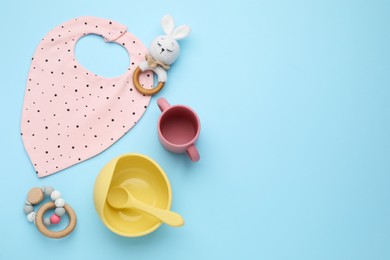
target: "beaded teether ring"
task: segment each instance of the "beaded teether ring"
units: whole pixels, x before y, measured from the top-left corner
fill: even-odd
[[[31,189],[28,193],[27,197],[27,201],[25,203],[24,211],[27,215],[27,220],[34,223],[39,231],[44,235],[50,238],[62,238],[70,234],[74,229],[76,225],[76,217],[75,213],[71,207],[65,203],[64,199],[61,198],[61,193],[49,186],[45,187],[42,187],[42,189],[36,187]],[[63,230],[57,232],[49,230],[46,226],[53,224],[58,224],[65,213],[67,213],[69,217],[69,223],[67,227]],[[34,212],[33,205],[36,205],[43,201],[45,195],[50,197],[54,202],[48,202],[39,209],[37,213]],[[55,209],[55,213],[49,218],[42,219],[44,214],[48,209]]]

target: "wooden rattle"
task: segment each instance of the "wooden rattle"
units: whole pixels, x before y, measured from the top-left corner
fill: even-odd
[[[177,41],[188,36],[191,30],[189,26],[185,25],[179,26],[174,31],[174,22],[172,16],[166,15],[162,18],[161,23],[162,27],[166,35],[162,35],[155,38],[152,43],[150,49],[150,53],[145,56],[146,61],[140,63],[133,75],[133,82],[135,87],[141,94],[148,95],[153,95],[159,92],[164,86],[167,79],[167,75],[166,71],[169,70],[170,66],[177,58],[180,52],[180,47]],[[146,89],[139,83],[139,74],[145,71],[153,71],[158,76],[158,86],[152,89]]]
[[[70,234],[74,229],[76,225],[76,215],[73,209],[69,205],[65,203],[65,200],[61,198],[61,193],[49,186],[45,187],[42,187],[42,189],[37,187],[33,188],[28,192],[27,199],[25,203],[24,211],[27,215],[27,220],[34,223],[39,231],[44,235],[50,238],[62,238]],[[46,226],[59,223],[62,217],[66,212],[69,217],[69,223],[67,227],[63,230],[59,231],[53,231],[49,230]],[[51,198],[54,202],[48,202],[39,209],[37,213],[34,212],[33,205],[37,205],[43,201],[45,195]],[[49,218],[42,218],[46,211],[51,209],[55,209],[55,213]]]

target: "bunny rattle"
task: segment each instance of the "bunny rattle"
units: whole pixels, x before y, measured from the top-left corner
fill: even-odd
[[[133,82],[137,90],[144,95],[153,95],[159,92],[163,88],[165,83],[167,80],[167,75],[166,71],[170,68],[170,66],[177,58],[180,52],[180,47],[177,41],[182,39],[188,36],[191,30],[189,26],[185,25],[182,25],[174,29],[174,22],[172,16],[166,15],[162,18],[161,23],[162,27],[166,35],[159,36],[154,39],[150,47],[150,54],[146,54],[145,61],[140,63],[133,75]],[[150,70],[157,74],[158,84],[154,89],[145,89],[139,82],[139,73]]]

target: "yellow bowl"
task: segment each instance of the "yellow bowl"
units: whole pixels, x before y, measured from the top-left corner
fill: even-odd
[[[110,188],[116,186],[122,186],[127,188],[135,198],[143,202],[156,207],[169,210],[171,206],[171,189],[169,181],[162,168],[153,160],[145,155],[137,154],[125,154],[110,161],[100,172],[96,180],[94,188],[94,201],[95,207],[100,218],[106,227],[116,234],[127,237],[133,237],[142,236],[150,233],[157,229],[163,222],[143,212],[131,209],[116,209],[112,207],[107,203],[106,199]]]

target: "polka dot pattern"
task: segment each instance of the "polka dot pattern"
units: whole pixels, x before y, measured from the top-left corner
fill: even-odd
[[[143,115],[150,101],[150,97],[141,94],[135,90],[132,81],[133,71],[144,58],[147,48],[122,25],[113,21],[94,17],[78,17],[55,28],[44,37],[37,48],[32,59],[26,87],[21,126],[21,133],[25,148],[39,177],[43,177],[54,173],[95,156],[109,147],[131,129]],[[107,42],[115,42],[125,48],[130,56],[130,65],[127,72],[120,77],[112,78],[104,78],[88,70],[78,63],[74,55],[74,49],[77,42],[80,38],[89,34],[101,35]],[[150,89],[153,85],[153,77],[148,77],[146,72],[140,76],[140,81]]]

